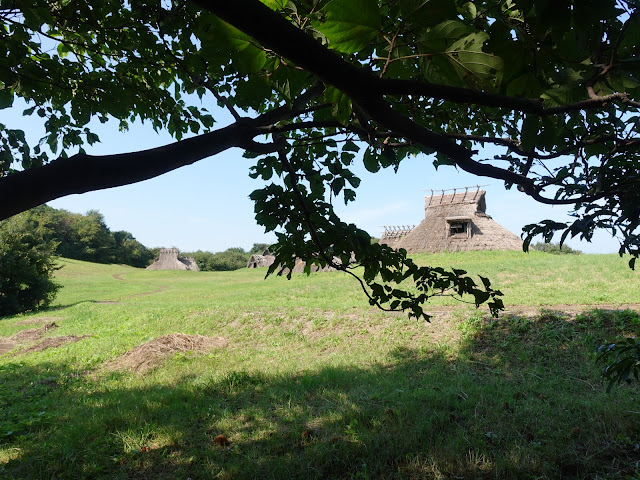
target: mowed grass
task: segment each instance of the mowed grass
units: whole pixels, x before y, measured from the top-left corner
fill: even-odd
[[[503,293],[506,306],[529,306],[534,316],[507,314],[498,319],[449,299],[437,299],[433,323],[420,322],[369,307],[357,284],[340,272],[264,279],[264,269],[220,273],[158,272],[65,260],[57,278],[64,286],[50,311],[0,319],[0,336],[7,337],[30,327],[23,322],[39,318],[60,325],[47,335],[92,335],[84,340],[35,353],[0,357],[0,478],[205,479],[264,479],[597,478],[640,478],[640,414],[637,385],[624,386],[607,395],[599,379],[600,366],[594,363],[595,347],[620,335],[638,334],[640,319],[633,310],[611,311],[612,305],[640,304],[639,273],[630,271],[623,259],[613,255],[555,256],[541,253],[481,252],[416,256],[419,263],[449,266],[488,276]],[[225,337],[229,345],[200,355],[193,352],[173,354],[158,368],[145,374],[105,370],[102,365],[142,343],[172,332]],[[569,315],[549,308],[555,305],[585,305],[585,313]],[[222,434],[233,442],[225,447],[213,441]]]

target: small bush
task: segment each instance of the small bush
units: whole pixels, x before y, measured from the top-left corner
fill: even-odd
[[[246,267],[250,255],[241,248],[230,248],[225,251],[215,253],[199,251],[191,253],[185,253],[181,255],[192,257],[195,259],[196,263],[201,271],[231,271]]]
[[[532,249],[543,252],[553,254],[581,254],[582,252],[565,245],[560,246],[560,243],[547,243],[539,242],[531,246]]]
[[[46,242],[36,225],[32,224],[26,216],[20,215],[0,223],[0,317],[49,306],[60,286],[53,282],[52,277],[53,273],[56,269],[54,253],[57,245],[53,242]]]

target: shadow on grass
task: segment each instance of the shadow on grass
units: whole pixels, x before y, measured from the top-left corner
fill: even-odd
[[[372,478],[620,478],[637,474],[640,436],[635,387],[604,394],[591,351],[600,342],[637,324],[637,318],[599,320],[594,316],[570,320],[549,312],[534,319],[508,317],[498,320],[477,319],[466,323],[463,347],[455,358],[445,352],[395,348],[377,364],[362,366],[332,366],[286,375],[229,370],[208,376],[149,377],[141,382],[116,373],[94,383],[68,366],[53,364],[6,364],[0,367],[0,463],[1,478],[66,478],[144,479],[279,478]],[[219,435],[226,435],[232,442],[228,448],[213,441]],[[170,361],[172,367],[192,360],[180,356]]]

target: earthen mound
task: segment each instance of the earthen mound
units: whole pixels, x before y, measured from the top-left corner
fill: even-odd
[[[227,346],[228,341],[221,337],[210,337],[198,335],[190,335],[178,333],[166,335],[149,341],[130,350],[123,355],[105,364],[105,369],[110,370],[125,370],[138,373],[143,373],[152,370],[161,364],[163,360],[177,353],[183,353],[190,352],[203,353],[211,350],[215,348],[221,348]]]
[[[23,330],[6,339],[10,342],[19,343],[25,343],[34,341],[38,340],[43,336],[50,330],[51,330],[59,327],[55,322],[51,322],[39,328]]]

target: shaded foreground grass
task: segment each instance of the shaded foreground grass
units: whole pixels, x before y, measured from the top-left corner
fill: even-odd
[[[639,478],[640,428],[636,386],[620,388],[607,396],[599,381],[599,367],[594,364],[593,349],[619,334],[636,333],[640,324],[637,313],[595,310],[575,317],[544,310],[533,317],[508,316],[495,320],[469,310],[456,310],[427,325],[365,307],[361,298],[339,274],[318,274],[285,282],[280,279],[259,282],[262,272],[195,275],[185,272],[145,272],[114,266],[92,270],[92,265],[70,262],[61,281],[74,286],[82,276],[94,278],[92,289],[66,288],[59,302],[66,307],[46,313],[60,325],[55,334],[92,334],[91,338],[56,349],[14,357],[0,357],[0,478],[319,478]],[[90,375],[106,361],[151,338],[176,332],[223,336],[230,346],[204,355],[178,354],[146,376],[117,372]],[[41,315],[0,320],[0,335],[6,336],[26,327],[18,323]],[[233,441],[227,449],[212,442],[221,433]],[[94,303],[117,299],[118,303]]]

